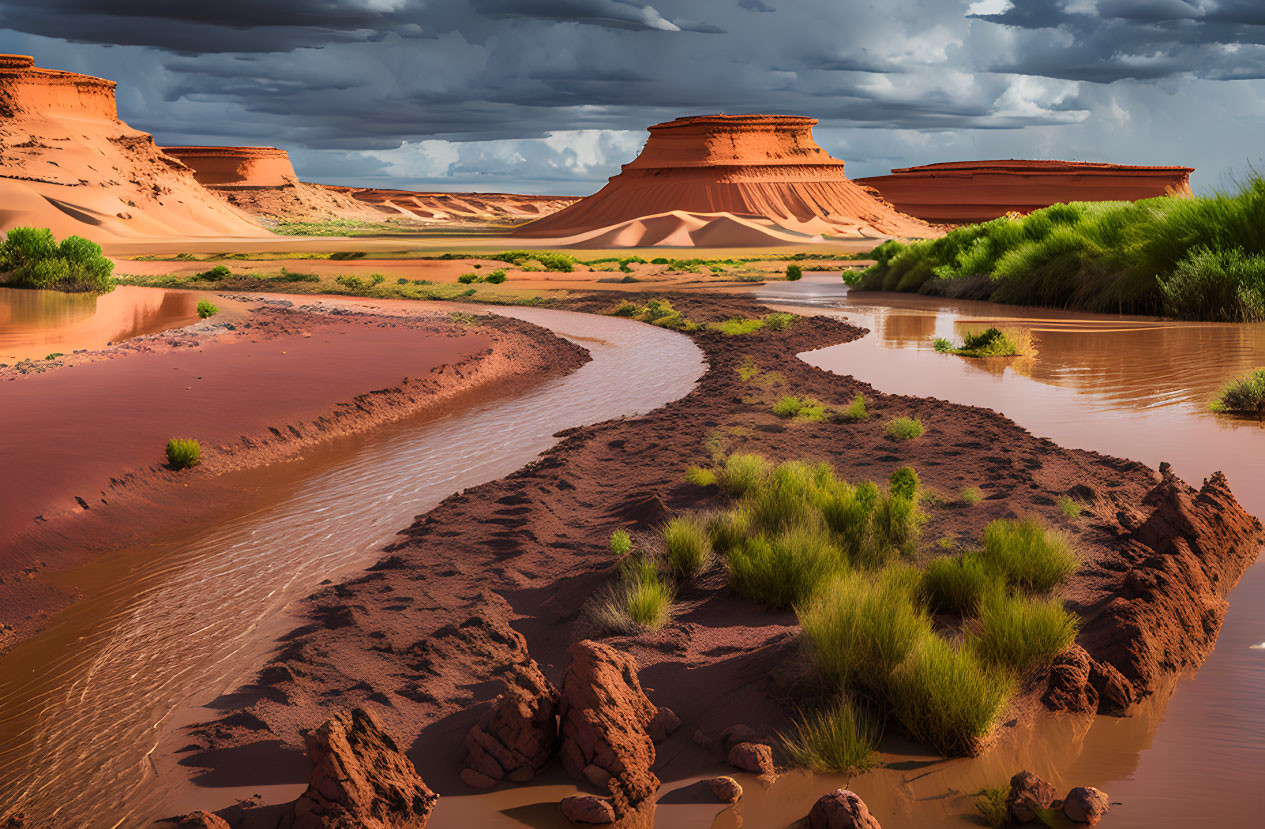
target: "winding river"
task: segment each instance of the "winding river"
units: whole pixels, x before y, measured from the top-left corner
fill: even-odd
[[[475,404],[434,417],[402,422],[361,439],[341,442],[307,453],[301,464],[278,465],[244,475],[240,483],[266,498],[250,513],[231,517],[199,532],[140,549],[121,550],[63,577],[85,595],[44,631],[0,657],[0,805],[58,827],[144,826],[151,819],[194,807],[166,802],[172,782],[160,778],[153,760],[155,748],[178,728],[191,709],[235,688],[255,671],[275,637],[296,624],[283,611],[322,582],[368,565],[397,532],[452,493],[507,475],[552,445],[559,430],[652,410],[689,392],[705,368],[701,351],[684,335],[630,321],[550,310],[468,308],[464,310],[501,313],[541,325],[588,348],[593,360],[567,376],[542,383],[521,394]],[[394,308],[423,308],[412,302]]]

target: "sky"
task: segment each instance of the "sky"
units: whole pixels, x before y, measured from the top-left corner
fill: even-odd
[[[850,177],[882,174],[894,167],[969,159],[1044,158],[1194,166],[1197,192],[1228,186],[1262,162],[1265,115],[1265,0],[654,0],[210,0],[0,0],[0,51],[34,55],[38,64],[117,80],[120,117],[164,144],[271,145],[287,149],[302,179],[326,183],[418,189],[584,195],[595,191],[639,152],[650,124],[697,113],[786,113],[817,117],[817,142],[846,163]]]

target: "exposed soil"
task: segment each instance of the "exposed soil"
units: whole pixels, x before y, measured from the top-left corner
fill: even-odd
[[[0,650],[37,631],[49,614],[74,598],[45,578],[101,551],[139,543],[248,497],[233,485],[233,472],[292,458],[313,444],[360,432],[473,395],[502,390],[572,370],[587,360],[584,350],[528,323],[500,317],[435,314],[383,315],[324,309],[254,296],[234,299],[235,310],[194,326],[134,339],[102,350],[72,354],[24,374],[17,367],[0,371],[5,404],[0,410],[0,466],[5,470],[0,516]],[[204,451],[200,466],[177,472],[166,465],[162,447],[171,436],[198,437]]]
[[[830,461],[845,478],[883,480],[897,466],[912,464],[939,499],[923,532],[924,550],[945,536],[972,543],[992,519],[1033,514],[1068,531],[1083,565],[1063,590],[1069,607],[1084,616],[1080,642],[1110,682],[1111,710],[1126,710],[1175,670],[1197,665],[1211,646],[1225,611],[1224,597],[1257,554],[1265,534],[1216,477],[1198,492],[1139,463],[1058,447],[994,412],[923,398],[887,395],[861,383],[807,366],[795,354],[859,337],[864,331],[835,320],[814,316],[785,331],[729,337],[707,330],[695,335],[711,366],[693,393],[646,416],[572,430],[538,461],[509,477],[454,495],[420,519],[361,577],[323,589],[298,610],[309,622],[286,636],[256,683],[216,704],[230,714],[195,729],[182,762],[203,780],[307,781],[301,734],[326,719],[332,709],[356,704],[372,710],[403,743],[426,783],[440,794],[471,792],[458,778],[466,733],[500,689],[499,677],[533,657],[549,680],[561,681],[572,642],[599,638],[636,657],[649,699],[676,712],[685,726],[660,746],[655,773],[664,780],[685,778],[715,759],[714,750],[690,738],[698,731],[713,737],[737,722],[767,733],[784,726],[792,709],[807,700],[793,612],[770,612],[730,592],[720,567],[681,591],[674,619],[659,633],[605,637],[592,623],[584,605],[613,579],[615,567],[606,542],[614,528],[649,536],[665,518],[682,510],[719,506],[724,499],[681,479],[687,464],[710,462],[713,452],[757,451],[773,459],[807,458]],[[793,422],[772,415],[769,402],[782,392],[806,395],[840,407],[864,392],[872,417],[864,423]],[[670,296],[675,307],[700,322],[764,311],[746,298]],[[886,436],[886,421],[903,414],[921,418],[924,436],[904,443]],[[1016,717],[1035,711],[1047,683],[1035,676],[1011,708]],[[275,809],[238,807],[225,813],[235,825],[270,825]],[[602,311],[621,297],[594,294],[565,303],[571,310]],[[1056,499],[1069,494],[1087,505],[1080,522],[1063,521]],[[965,486],[983,489],[984,501],[970,506],[956,497]],[[736,370],[748,361],[762,371],[756,380],[743,382]]]

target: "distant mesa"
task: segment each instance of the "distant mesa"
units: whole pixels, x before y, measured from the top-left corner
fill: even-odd
[[[115,82],[79,74],[36,67],[31,56],[0,54],[0,231],[23,225],[49,226],[56,235],[79,234],[98,241],[125,238],[177,236],[259,237],[268,232],[203,189],[186,166],[159,151],[150,135],[131,128],[116,117]]]
[[[554,243],[593,247],[618,246],[712,246],[788,244],[838,238],[928,237],[936,234],[926,223],[902,213],[844,175],[844,162],[830,156],[813,139],[814,118],[782,115],[711,115],[681,118],[649,127],[650,136],[642,152],[600,191],[556,213],[519,228],[516,235],[551,239]]]
[[[163,152],[178,159],[191,168],[197,181],[205,186],[243,187],[250,186],[275,187],[295,184],[298,180],[286,150],[270,147],[176,146],[162,148]]]
[[[899,210],[933,224],[956,225],[987,221],[1012,212],[1026,213],[1057,203],[1080,201],[1129,201],[1167,195],[1191,195],[1189,177],[1194,168],[1179,166],[1140,166],[1105,163],[1010,159],[981,161],[947,162],[892,170],[890,175],[857,179],[857,183],[874,189]]]

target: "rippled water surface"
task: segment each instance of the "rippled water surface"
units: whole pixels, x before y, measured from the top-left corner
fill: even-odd
[[[188,292],[121,286],[106,294],[70,293],[52,291],[0,288],[0,362],[31,358],[39,359],[55,352],[67,352],[82,348],[99,348],[107,344],[184,325],[197,320],[196,305],[198,295]]]
[[[1069,313],[881,293],[848,294],[837,278],[814,278],[762,288],[763,299],[842,316],[873,331],[858,341],[799,355],[812,365],[867,381],[884,392],[929,396],[996,409],[1035,433],[1063,445],[1131,458],[1155,467],[1165,460],[1192,486],[1217,469],[1224,471],[1244,508],[1265,517],[1265,429],[1255,421],[1214,415],[1207,406],[1223,383],[1265,364],[1265,325],[1190,323]],[[1130,719],[1096,717],[1090,726],[1078,726],[1068,718],[1048,717],[1016,752],[933,764],[897,774],[885,770],[854,782],[869,802],[871,791],[896,814],[884,827],[969,824],[970,797],[945,795],[1003,783],[1018,768],[1030,768],[1065,785],[1096,785],[1119,802],[1108,819],[1113,826],[1265,826],[1265,648],[1265,563],[1257,562],[1231,594],[1229,610],[1213,654],[1198,672],[1175,683],[1170,693],[1149,701]],[[1022,328],[1032,331],[1039,351],[1036,358],[981,361],[934,353],[933,337],[956,339],[991,326]],[[762,796],[769,813],[784,816],[812,804],[810,787],[792,778]]]
[[[444,416],[397,424],[364,438],[309,452],[298,474],[294,464],[244,475],[241,485],[260,495],[259,509],[200,532],[140,550],[123,550],[65,576],[66,582],[84,591],[86,598],[59,616],[51,627],[0,658],[0,804],[60,827],[136,826],[172,810],[163,803],[165,781],[158,780],[150,752],[173,730],[173,713],[213,699],[252,674],[273,638],[289,626],[283,608],[313,591],[320,581],[372,563],[382,545],[449,494],[509,474],[552,445],[558,430],[651,410],[689,392],[704,369],[701,351],[684,335],[631,321],[536,309],[506,309],[500,312],[545,326],[587,348],[594,359],[567,377],[546,381],[525,392],[463,407]]]

